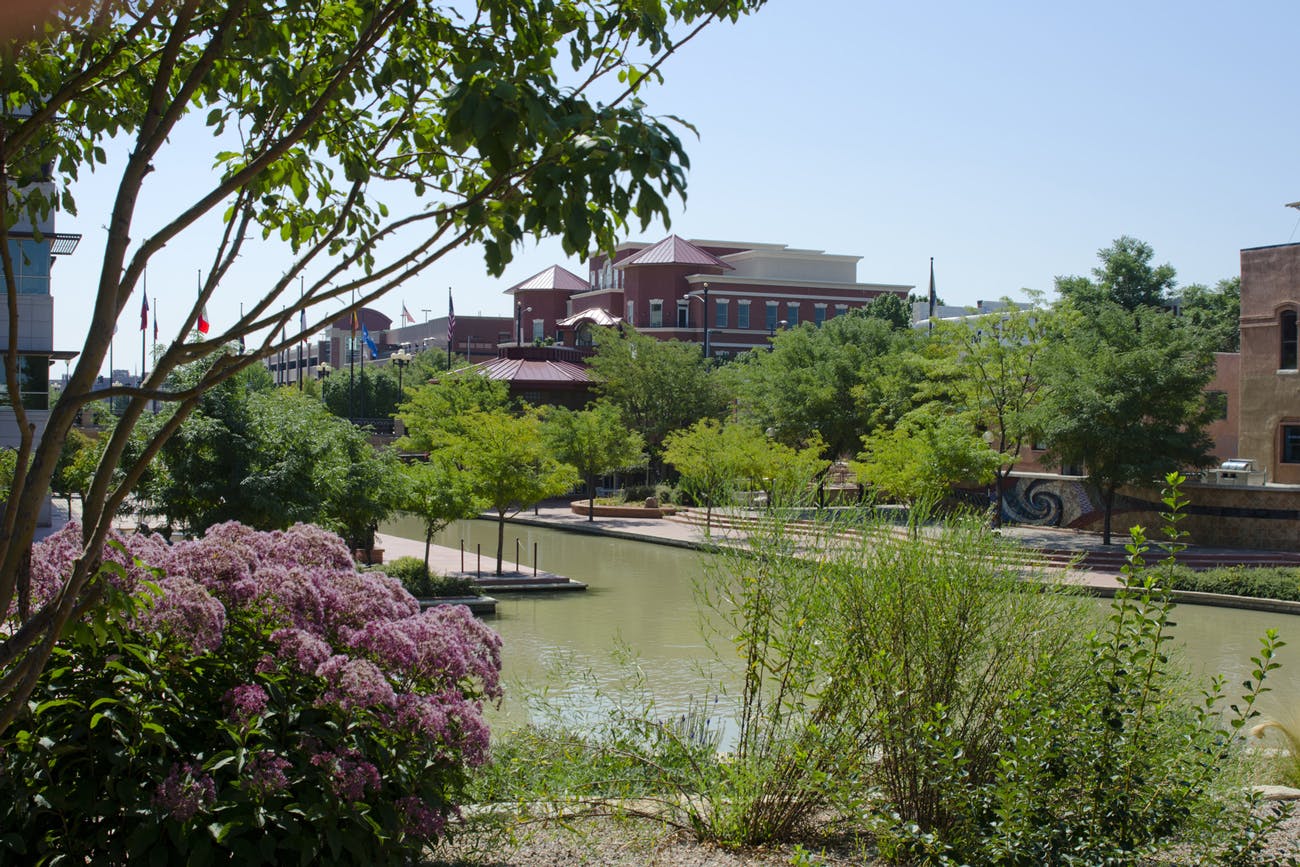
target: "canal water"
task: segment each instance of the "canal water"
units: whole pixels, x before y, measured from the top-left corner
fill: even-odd
[[[507,523],[505,558],[513,560],[517,538],[523,564],[531,567],[533,546],[537,545],[539,568],[588,583],[588,591],[521,594],[498,593],[498,613],[485,621],[501,634],[508,699],[496,722],[514,724],[528,720],[528,693],[547,690],[550,702],[562,708],[602,706],[596,698],[597,690],[616,692],[634,682],[637,671],[643,674],[661,719],[679,714],[693,703],[714,703],[717,682],[735,683],[730,664],[718,667],[702,633],[701,613],[695,601],[695,584],[705,573],[705,554],[686,549]],[[1181,604],[1175,611],[1176,639],[1191,670],[1208,683],[1209,676],[1223,674],[1230,694],[1249,676],[1263,631],[1274,627],[1289,644],[1277,656],[1284,666],[1269,678],[1273,690],[1261,699],[1263,714],[1300,715],[1300,616]],[[458,521],[434,540],[453,549],[465,544],[467,569],[473,572],[476,546],[480,546],[485,574],[494,567],[496,528],[494,521]],[[385,533],[423,539],[416,520],[398,520],[383,528]]]

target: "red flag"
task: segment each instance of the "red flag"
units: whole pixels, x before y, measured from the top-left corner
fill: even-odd
[[[207,316],[206,309],[206,305],[203,305],[199,313],[197,324],[198,331],[202,334],[208,334],[210,327],[210,323]]]
[[[149,308],[147,294],[142,296],[141,323],[140,330],[144,331],[148,328]]]

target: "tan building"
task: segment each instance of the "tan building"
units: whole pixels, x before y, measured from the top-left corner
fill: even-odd
[[[1269,483],[1300,484],[1300,358],[1297,351],[1297,320],[1300,315],[1300,243],[1245,249],[1241,251],[1241,304],[1240,401],[1237,413],[1238,432],[1238,456],[1255,460],[1258,467],[1266,471]]]

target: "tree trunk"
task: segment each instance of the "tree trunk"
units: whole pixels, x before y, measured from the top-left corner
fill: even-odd
[[[502,561],[504,541],[504,525],[505,517],[504,510],[498,510],[498,539],[496,563],[496,569],[495,574],[499,577],[503,575],[502,565]]]
[[[433,533],[432,529],[426,528],[426,543],[424,555],[424,564],[426,576],[430,574],[429,565],[429,560],[431,544],[431,541]]]

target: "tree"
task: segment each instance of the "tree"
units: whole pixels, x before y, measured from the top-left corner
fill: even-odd
[[[826,447],[817,433],[799,447],[790,446],[776,440],[754,425],[740,423],[727,425],[727,438],[739,462],[739,475],[752,480],[765,491],[768,507],[806,504],[813,485],[831,462],[823,457]]]
[[[634,467],[644,463],[644,441],[640,434],[625,427],[617,409],[608,403],[597,403],[589,409],[577,412],[561,407],[547,407],[543,432],[550,449],[559,460],[574,467],[587,486],[589,496],[588,520],[593,522],[597,479],[611,472]]]
[[[404,423],[406,434],[398,442],[398,447],[406,451],[430,453],[444,448],[466,432],[475,412],[505,410],[509,403],[507,383],[490,379],[470,369],[445,375],[438,381],[415,388],[399,409],[398,416]]]
[[[489,272],[499,273],[526,236],[558,235],[569,254],[612,245],[628,219],[668,218],[666,199],[683,193],[686,159],[678,136],[634,98],[644,80],[657,77],[664,59],[715,19],[735,19],[762,4],[760,0],[529,3],[524,0],[481,0],[473,17],[440,0],[317,0],[201,2],[196,0],[61,4],[47,28],[0,44],[0,75],[7,104],[0,121],[0,267],[6,286],[16,286],[12,234],[57,206],[75,214],[75,200],[62,181],[101,166],[119,178],[113,211],[104,216],[103,256],[88,336],[38,442],[21,403],[17,345],[4,354],[6,384],[22,442],[0,536],[0,610],[15,617],[0,647],[0,729],[19,712],[64,625],[99,602],[98,570],[111,519],[162,447],[211,387],[294,342],[282,330],[308,309],[311,331],[350,309],[366,305],[459,247],[481,244]],[[225,220],[194,304],[142,386],[91,394],[119,316],[127,309],[151,257],[214,213]],[[24,602],[34,524],[68,430],[84,404],[101,398],[127,401],[84,502],[83,551],[61,592],[34,611]],[[246,241],[255,235],[284,242],[286,266],[266,286],[262,297],[221,333],[187,342],[201,310],[222,300],[221,286]],[[211,185],[190,197],[170,190],[174,211],[147,229],[135,212],[154,166],[186,132],[184,157],[216,166]],[[165,386],[172,370],[246,339],[250,353],[220,356],[193,387],[175,392]],[[177,409],[123,465],[136,424],[154,400],[174,403]],[[10,292],[8,334],[18,334],[18,306]],[[559,57],[572,64],[560,85]],[[209,149],[194,142],[206,129]]]
[[[907,300],[893,293],[883,293],[871,300],[862,310],[862,315],[872,318],[880,319],[888,323],[895,330],[904,330],[910,327],[912,319],[910,306]]]
[[[1043,398],[1043,363],[1047,347],[1049,313],[1042,309],[1016,310],[1008,305],[1012,311],[955,323],[938,323],[934,332],[935,344],[943,351],[936,373],[947,381],[949,394],[975,426],[975,433],[982,433],[1000,460],[995,470],[995,503],[993,526],[1001,527],[1003,483],[1019,459],[1024,445],[1033,435],[1036,409]]]
[[[714,419],[705,418],[686,428],[672,432],[665,438],[663,456],[665,463],[673,466],[680,475],[682,487],[689,491],[697,502],[702,501],[706,508],[706,530],[711,528],[711,515],[714,507],[726,500],[736,481],[743,474],[745,451],[741,441],[744,435],[731,426],[724,426]]]
[[[420,518],[425,530],[424,566],[426,575],[429,571],[429,559],[432,537],[453,521],[477,516],[485,505],[476,497],[470,478],[445,455],[432,456],[428,461],[405,464],[401,470],[406,481],[398,503],[399,508]]]
[[[1172,471],[1206,465],[1212,443],[1204,431],[1217,412],[1203,390],[1214,374],[1214,358],[1203,335],[1168,313],[1150,308],[1129,311],[1116,304],[1102,303],[1086,317],[1075,315],[1065,323],[1044,364],[1046,395],[1038,410],[1035,424],[1047,447],[1047,459],[1066,464],[1084,465],[1089,481],[1101,495],[1104,510],[1103,543],[1110,544],[1115,491],[1122,485],[1156,482]]]
[[[1170,264],[1151,265],[1154,251],[1148,244],[1130,236],[1122,236],[1114,241],[1111,246],[1097,251],[1102,265],[1093,269],[1093,280],[1078,276],[1057,278],[1056,285],[1060,296],[1077,309],[1088,310],[1103,302],[1111,302],[1131,311],[1143,306],[1152,307],[1161,306],[1175,285],[1176,272]]]
[[[935,502],[946,494],[951,485],[966,482],[984,485],[993,480],[1002,456],[995,452],[974,432],[972,423],[936,405],[930,405],[912,413],[893,430],[881,430],[863,437],[863,450],[852,466],[859,478],[872,485],[881,495],[898,499],[910,505],[920,502]]]
[[[594,335],[596,350],[590,361],[596,393],[618,409],[628,426],[643,436],[652,461],[660,459],[666,436],[672,431],[689,426],[704,418],[720,418],[727,410],[729,396],[713,372],[710,360],[703,358],[697,346],[676,341],[661,341],[642,335],[625,326],[622,330],[596,329]]]
[[[548,451],[542,436],[541,421],[533,412],[517,417],[503,410],[470,412],[462,431],[448,447],[448,453],[467,475],[473,493],[497,514],[498,534],[496,575],[501,575],[504,544],[504,525],[507,517],[548,497],[557,496],[571,489],[579,480],[575,468],[555,459]]]
[[[163,448],[141,493],[149,499],[148,510],[196,533],[224,521],[236,520],[260,530],[283,529],[297,522],[315,523],[344,534],[355,549],[369,550],[373,545],[373,528],[393,511],[400,480],[391,450],[372,448],[364,431],[329,413],[318,401],[293,389],[249,391],[242,387],[242,377],[231,378],[206,395],[201,408],[192,413]],[[150,425],[167,423],[162,419],[142,426],[142,436],[146,436]]]
[[[891,425],[911,408],[915,383],[921,379],[916,363],[917,336],[910,331],[895,331],[886,320],[857,313],[830,319],[821,328],[803,327],[784,331],[773,338],[771,351],[751,351],[725,372],[738,396],[742,412],[764,430],[771,429],[778,440],[790,445],[808,441],[815,433],[822,438],[832,458],[857,452],[860,435],[882,424]]]
[[[1181,313],[1193,327],[1204,333],[1212,349],[1217,352],[1237,352],[1240,348],[1240,276],[1236,276],[1219,281],[1213,289],[1200,284],[1191,284],[1183,288],[1181,295]]]

